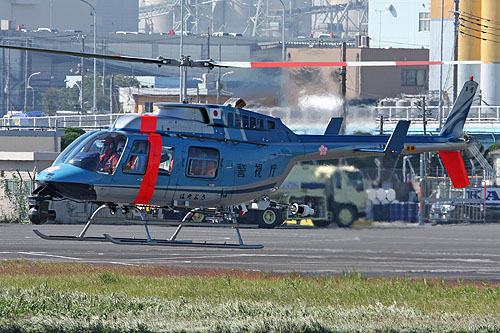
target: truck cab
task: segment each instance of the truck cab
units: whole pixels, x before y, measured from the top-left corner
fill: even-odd
[[[365,215],[366,201],[367,199],[360,170],[352,166],[338,166],[330,164],[322,165],[301,163],[296,165],[286,179],[278,191],[271,195],[271,199],[277,201],[281,204],[288,205],[295,203],[307,205],[315,210],[315,214],[310,217],[316,227],[325,227],[334,222],[340,227],[350,227],[355,220]],[[295,218],[289,215],[288,218]]]

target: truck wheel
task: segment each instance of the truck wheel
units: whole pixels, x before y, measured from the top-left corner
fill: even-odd
[[[259,228],[263,228],[270,229],[274,228],[282,224],[283,223],[283,219],[281,211],[277,209],[271,208],[269,208],[261,212],[258,219],[258,224]]]
[[[320,228],[324,228],[329,226],[330,225],[330,221],[326,220],[313,220],[314,227],[315,226]]]
[[[338,226],[341,227],[347,228],[351,226],[354,221],[356,217],[356,216],[355,212],[353,208],[349,206],[341,206],[336,210],[335,219],[335,220]]]

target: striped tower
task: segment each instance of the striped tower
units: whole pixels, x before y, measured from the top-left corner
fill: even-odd
[[[460,19],[459,33],[458,38],[458,61],[468,61],[470,60],[477,61],[481,60],[481,34],[479,25],[475,24],[481,22],[474,19],[481,17],[481,0],[461,0],[459,3],[459,10],[461,14]],[[476,81],[480,83],[481,65],[460,64],[458,67],[458,89],[468,80],[469,80],[472,75]]]
[[[483,0],[481,9],[482,25],[480,28],[483,31],[481,45],[481,60],[484,62],[481,66],[481,82],[482,100],[489,105],[500,105],[500,83],[498,78],[500,77],[500,2],[497,0]]]

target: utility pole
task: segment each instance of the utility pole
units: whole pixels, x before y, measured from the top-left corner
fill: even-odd
[[[5,49],[2,49],[2,64],[1,62],[2,67],[0,71],[0,86],[2,90],[1,89],[0,97],[1,95],[0,104],[0,116],[3,116],[3,114],[5,106],[5,79],[6,75],[5,70],[6,66],[5,59],[5,53],[6,55]],[[3,45],[4,44],[4,40],[3,37],[0,41]]]
[[[340,70],[340,89],[341,95],[343,98],[342,114],[341,115],[343,119],[344,117],[339,133],[341,135],[345,134],[345,126],[346,120],[345,122],[346,112],[346,103],[345,99],[346,93],[346,67],[342,66]],[[341,60],[342,62],[346,62],[346,42],[342,42],[341,49]]]
[[[104,59],[102,59],[102,91],[104,97],[105,95],[105,76],[106,60]],[[103,40],[102,47],[102,53],[105,54],[106,54],[106,42],[107,41]]]
[[[25,85],[24,97],[24,112],[27,112],[28,98],[28,84],[29,60],[29,56],[28,51],[25,51],[25,66],[24,81]],[[26,43],[26,47],[29,47],[29,39],[27,39],[25,45]]]
[[[180,8],[181,22],[180,43],[180,49],[179,47],[180,55],[180,59],[183,59],[184,55],[183,49],[184,21],[184,0],[180,0]],[[180,68],[179,66],[180,74],[179,72],[180,77],[179,88],[179,100],[180,104],[185,102],[184,89],[184,79],[185,71],[183,66],[181,66]]]
[[[217,96],[217,104],[220,104],[221,86],[221,69],[222,68],[218,67],[218,76],[216,84]],[[219,61],[221,61],[221,44],[219,44]]]
[[[282,0],[279,0],[283,8],[282,17],[282,60],[284,63],[285,59],[285,13],[286,9],[284,4]]]
[[[441,63],[439,66],[440,71],[439,80],[439,107],[438,126],[438,130],[440,131],[442,127],[443,111],[443,90],[442,92],[443,86],[443,66]],[[443,59],[443,55],[444,49],[443,43],[444,19],[444,0],[441,0],[441,25],[440,34],[441,32],[440,41],[440,60],[442,63]]]
[[[5,91],[6,95],[6,114],[8,114],[10,106],[10,71],[11,49],[8,49],[7,52],[7,75]],[[10,40],[7,40],[7,46],[10,42]]]
[[[458,59],[458,49],[459,15],[459,0],[454,0],[454,25],[455,29],[454,34],[454,60],[457,61]],[[455,101],[457,97],[458,79],[458,65],[454,63],[453,68],[453,97]]]
[[[110,109],[110,113],[113,113],[113,88],[114,78],[114,74],[111,74],[110,79]]]
[[[423,96],[422,99],[422,104],[423,122],[423,132],[425,136],[426,134],[426,127],[427,123],[426,118],[426,105],[425,96]]]
[[[426,197],[425,181],[426,165],[426,158],[425,153],[420,153],[420,201],[419,220],[419,224],[422,225],[424,224],[425,214],[425,206],[423,198]],[[426,111],[425,96],[423,96],[422,104],[422,108],[423,130],[425,136],[426,134]]]
[[[85,71],[84,64],[84,57],[81,57],[80,66],[81,83],[80,88],[80,112],[82,112],[84,108],[84,75]],[[85,52],[85,35],[81,34],[81,42],[82,52]]]

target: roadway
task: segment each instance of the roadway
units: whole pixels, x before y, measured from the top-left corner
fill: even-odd
[[[51,241],[40,239],[32,231],[33,225],[0,224],[0,260],[15,259],[35,260],[41,262],[67,262],[97,264],[132,265],[163,265],[183,267],[255,270],[278,272],[299,272],[312,275],[339,274],[355,271],[367,276],[402,276],[415,277],[420,276],[500,281],[500,224],[423,226],[411,225],[393,225],[389,224],[351,229],[330,228],[326,229],[306,229],[288,228],[268,230],[249,228],[240,230],[245,242],[251,244],[263,244],[265,248],[257,250],[205,248],[159,247],[136,245],[119,245],[103,242],[85,242]],[[178,238],[202,241],[237,242],[236,232],[232,228],[185,227]],[[138,225],[128,226],[92,225],[87,236],[99,236],[106,232],[117,237],[144,237],[144,228]],[[64,234],[77,235],[83,225],[42,225],[37,228],[47,234]],[[166,226],[150,226],[153,238],[169,238],[176,228]]]

